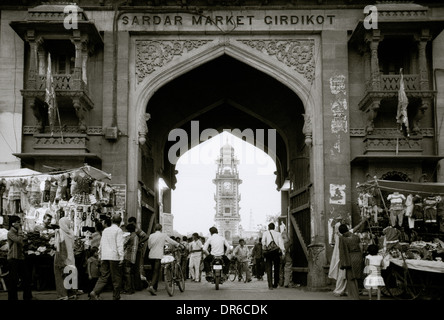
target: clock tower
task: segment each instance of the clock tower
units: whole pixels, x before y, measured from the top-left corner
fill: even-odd
[[[216,161],[217,167],[216,178],[212,180],[216,187],[215,199],[216,203],[215,224],[219,232],[219,234],[225,237],[227,241],[231,241],[233,237],[237,237],[240,235],[239,228],[240,221],[239,206],[239,202],[241,198],[239,192],[239,185],[243,182],[239,177],[237,166],[239,162],[234,155],[234,148],[227,143],[220,149],[220,155]]]

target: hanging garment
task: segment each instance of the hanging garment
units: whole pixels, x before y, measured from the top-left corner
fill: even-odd
[[[439,196],[430,196],[425,198],[423,202],[424,212],[424,221],[427,223],[436,223],[437,209],[437,203],[439,202],[440,198]]]
[[[413,206],[414,204],[412,215],[415,221],[423,221],[424,217],[423,210],[423,206],[422,199],[419,195],[415,195],[413,199]]]
[[[44,183],[43,197],[42,202],[49,202],[50,198],[50,194],[51,182],[49,179],[46,179]]]
[[[439,231],[440,233],[444,233],[444,201],[441,199],[437,205],[437,218],[439,227]]]
[[[413,195],[411,194],[409,194],[406,199],[405,206],[406,204],[406,209],[405,216],[408,217],[408,221],[409,229],[413,229],[415,220],[413,217],[413,208],[414,210]]]

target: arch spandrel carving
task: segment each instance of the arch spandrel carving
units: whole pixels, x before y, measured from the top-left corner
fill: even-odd
[[[273,64],[273,68],[280,69],[284,72],[289,73],[296,78],[301,85],[309,87],[314,83],[316,69],[315,54],[315,39],[311,38],[291,39],[279,39],[249,38],[237,37],[232,40],[230,37],[224,37],[218,38],[216,37],[212,39],[197,39],[193,38],[185,39],[157,39],[151,40],[137,39],[135,42],[135,73],[136,77],[135,81],[137,86],[144,85],[145,80],[152,78],[157,71],[164,70],[171,67],[176,68],[178,65],[173,63],[173,59],[178,58],[186,59],[189,58],[195,59],[202,51],[207,52],[214,50],[214,47],[222,48],[225,54],[230,54],[230,49],[235,51],[240,49],[244,54],[241,56],[255,56],[259,59],[263,60],[267,60],[267,65]]]

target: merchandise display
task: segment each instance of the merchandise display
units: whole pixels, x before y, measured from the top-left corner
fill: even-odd
[[[444,184],[436,183],[417,183],[381,180],[375,180],[357,185],[358,195],[358,204],[361,214],[367,212],[375,213],[375,218],[368,220],[367,230],[373,234],[380,249],[380,253],[385,256],[386,266],[391,262],[398,263],[403,260],[408,261],[412,265],[419,265],[408,260],[417,260],[428,261],[428,265],[435,264],[434,269],[441,269],[444,273],[444,228],[440,228],[444,223]],[[361,201],[365,198],[372,198],[372,203]]]
[[[25,236],[25,255],[34,262],[43,261],[52,261],[55,252],[54,241],[55,229],[58,228],[58,221],[63,217],[69,217],[73,225],[76,244],[76,254],[89,248],[91,234],[95,231],[95,223],[99,221],[104,222],[111,217],[113,213],[118,212],[124,216],[124,212],[115,210],[115,191],[112,186],[103,180],[111,180],[110,175],[86,165],[83,167],[61,172],[41,173],[35,171],[28,175],[4,176],[0,173],[0,211],[4,226],[0,230],[0,258],[6,258],[8,250],[7,240],[8,216],[17,215],[22,218],[22,225]],[[51,218],[50,223],[45,222],[45,218],[48,214]]]

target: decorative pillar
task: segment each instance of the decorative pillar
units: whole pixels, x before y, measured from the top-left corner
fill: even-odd
[[[426,52],[426,48],[427,44],[430,39],[429,30],[427,29],[422,29],[421,34],[421,35],[418,40],[417,38],[418,52],[419,75],[420,90],[428,90],[430,89],[429,84],[429,79],[427,63]]]
[[[44,132],[43,121],[43,116],[39,107],[35,102],[35,98],[27,98],[26,101],[27,108],[31,109],[35,118],[36,118],[37,122],[37,129],[39,133],[43,133]]]
[[[85,50],[86,44],[85,42],[83,45],[84,49],[82,51],[82,81],[83,81],[86,86],[87,84],[87,70],[88,52],[86,48]]]
[[[366,42],[368,43],[370,51],[370,86],[373,91],[377,91],[380,90],[380,78],[379,67],[378,50],[379,44],[382,39],[382,37],[379,30],[373,30],[372,34],[366,38]]]
[[[40,43],[38,46],[37,52],[38,60],[38,75],[45,75],[46,73],[46,52],[41,45]]]
[[[35,31],[33,30],[28,30],[26,35],[26,39],[30,46],[30,63],[28,72],[28,76],[27,89],[36,89],[36,83],[37,61],[37,52],[38,44],[37,40],[35,36]]]
[[[312,118],[311,114],[307,113],[309,114],[303,114],[304,118],[304,123],[302,131],[305,136],[305,142],[307,146],[311,147],[312,145]]]
[[[417,37],[418,57],[419,79],[419,89],[422,91],[426,91],[430,90],[429,79],[429,75],[427,63],[426,49],[428,41],[431,39],[429,29],[421,29],[421,35]],[[425,111],[428,109],[432,102],[430,98],[423,97],[415,115],[414,115],[412,123],[412,131],[416,133],[420,133],[419,122],[424,116]]]
[[[364,61],[364,71],[366,90],[370,89],[369,88],[371,83],[371,53],[368,47],[364,47],[360,48],[360,50],[363,55]]]
[[[79,120],[79,128],[82,133],[86,133],[87,129],[87,128],[84,115],[84,111],[81,104],[80,100],[78,97],[74,97],[76,98],[73,98],[73,105],[77,116]]]
[[[80,36],[80,31],[78,30],[74,30],[73,32],[74,36],[71,40],[75,47],[75,59],[73,77],[73,86],[75,90],[82,90],[81,83],[80,84],[81,80],[82,74],[81,76],[82,66],[82,44]]]
[[[138,133],[139,137],[138,140],[140,145],[143,145],[146,141],[146,136],[148,133],[148,129],[147,122],[150,118],[150,114],[148,113],[143,113],[139,118],[139,124]]]
[[[412,125],[412,131],[416,133],[420,133],[420,129],[419,125],[420,121],[424,116],[426,110],[428,109],[432,102],[430,98],[422,98],[421,101],[421,103],[418,107],[416,113],[413,118]]]

